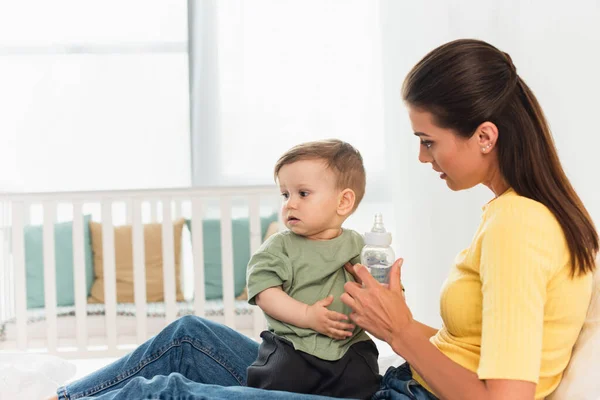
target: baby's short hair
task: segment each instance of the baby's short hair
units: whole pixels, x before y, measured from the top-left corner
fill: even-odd
[[[366,182],[366,175],[362,157],[359,151],[348,143],[337,139],[328,139],[326,140],[314,141],[299,144],[290,149],[281,156],[275,165],[274,174],[275,179],[277,179],[280,169],[285,165],[304,160],[323,160],[326,164],[328,168],[332,169],[337,176],[337,183],[336,187],[342,190],[348,188],[354,191],[356,199],[353,211],[357,208],[363,197],[365,192]]]

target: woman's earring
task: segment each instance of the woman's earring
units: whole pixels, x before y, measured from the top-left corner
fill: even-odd
[[[482,152],[486,153],[485,152],[493,145],[490,143],[484,147],[481,148]]]

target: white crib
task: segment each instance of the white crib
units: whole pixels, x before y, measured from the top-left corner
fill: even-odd
[[[233,273],[232,216],[240,212],[249,218],[251,252],[256,251],[261,242],[261,216],[266,210],[277,211],[279,195],[274,185],[202,189],[197,188],[20,194],[16,193],[0,194],[0,321],[5,329],[0,340],[0,351],[41,351],[67,358],[113,357],[124,354],[182,315],[193,314],[218,321],[251,337],[257,338],[266,325],[261,311],[235,299]],[[43,225],[44,309],[28,310],[26,298],[26,276],[23,231],[36,217]],[[105,281],[103,305],[87,304],[84,264],[84,213],[102,224],[102,251]],[[73,237],[74,305],[70,307],[57,307],[54,225],[61,220],[72,220]],[[174,256],[173,221],[180,217],[190,218],[192,227],[191,248],[193,262],[194,298],[184,302],[176,302]],[[203,253],[203,219],[211,213],[218,216],[221,225],[220,236],[223,284],[221,300],[206,300]],[[159,222],[162,227],[162,239],[164,302],[148,304],[146,298],[143,225],[147,222]],[[134,304],[117,304],[116,286],[114,228],[117,224],[129,224],[132,228],[134,291]]]

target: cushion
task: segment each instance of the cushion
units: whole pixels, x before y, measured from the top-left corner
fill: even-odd
[[[600,367],[600,262],[598,262],[593,281],[594,286],[591,301],[586,318],[581,332],[575,344],[570,362],[566,369],[561,382],[557,388],[547,399],[550,400],[567,400],[600,399],[600,379],[598,379],[598,371]]]
[[[44,296],[44,283],[43,226],[25,226],[24,231],[24,242],[26,277],[27,308],[35,308],[44,307],[45,303]],[[72,234],[73,230],[71,221],[55,224],[54,230],[56,275],[57,301],[57,306],[70,306],[74,304],[74,272]],[[85,265],[86,287],[87,295],[89,295],[92,286],[94,274],[92,260],[92,251],[89,226],[90,216],[86,215],[84,219],[84,249]]]
[[[148,302],[157,302],[164,301],[162,242],[162,225],[159,223],[143,224],[144,238],[146,285],[146,298]],[[134,302],[132,225],[114,227],[116,280],[117,302]],[[88,302],[93,303],[104,303],[104,287],[102,229],[102,224],[91,221],[90,226],[94,264],[95,279]],[[173,222],[174,242],[176,296],[178,302],[183,300],[180,281],[181,235],[185,220],[182,218]]]
[[[268,227],[264,237],[263,242],[267,240],[270,236],[279,231],[279,227],[277,222],[272,222]],[[241,301],[242,300],[248,300],[248,295],[247,286],[245,286],[242,292],[237,296],[236,296],[235,300]]]
[[[208,219],[203,221],[203,240],[205,275],[205,293],[206,299],[215,299],[222,298],[221,242],[220,241],[220,220],[216,219]],[[234,292],[236,296],[241,295],[246,285],[246,271],[247,265],[250,259],[250,245],[249,218],[238,218],[232,220],[232,236],[234,279]],[[266,217],[261,217],[261,237],[265,237],[268,229],[273,222],[277,221],[278,215],[275,213]],[[191,221],[186,219],[186,223],[191,233]],[[273,229],[277,230],[276,225]]]

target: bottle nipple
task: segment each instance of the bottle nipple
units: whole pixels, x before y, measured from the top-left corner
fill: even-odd
[[[386,233],[386,232],[383,221],[383,217],[381,213],[376,213],[374,217],[374,223],[371,232],[382,233]]]

